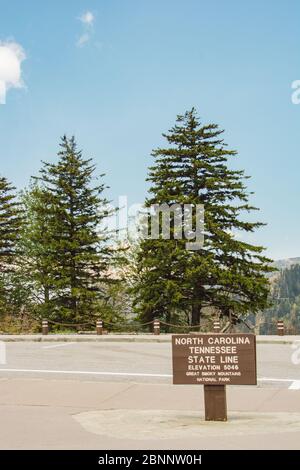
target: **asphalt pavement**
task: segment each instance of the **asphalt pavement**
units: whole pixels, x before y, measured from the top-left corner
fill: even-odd
[[[171,342],[71,342],[5,342],[6,361],[0,365],[0,449],[240,449],[300,449],[300,362],[299,343],[281,344],[257,344],[258,386],[227,386],[228,423],[208,423],[204,421],[203,386],[172,386],[171,353]]]

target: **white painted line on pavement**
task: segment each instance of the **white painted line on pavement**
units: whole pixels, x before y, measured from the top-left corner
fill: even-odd
[[[66,370],[68,371],[62,370],[50,370],[28,369],[4,369],[0,368],[0,372],[20,372],[33,373],[37,373],[69,374],[91,375],[114,376],[126,376],[149,377],[166,377],[168,378],[173,376],[170,374],[156,374],[146,373],[114,372],[108,372],[88,371]]]
[[[295,379],[281,378],[270,378],[262,377],[264,378],[259,378],[256,380],[261,381],[268,381],[287,382],[291,382],[295,381]]]
[[[258,381],[262,381],[281,382],[291,382],[291,385],[287,388],[290,390],[300,390],[300,380],[295,379],[281,378],[258,378]]]
[[[45,346],[42,346],[42,349],[49,349],[61,347],[72,345],[77,344],[74,342],[68,342],[61,344],[57,344]]]
[[[289,387],[290,390],[300,390],[300,380],[297,380],[293,382]]]
[[[90,371],[70,370],[32,369],[16,369],[0,368],[0,373],[3,372],[38,373],[45,374],[68,374],[87,375],[110,376],[118,376],[147,377],[152,377],[171,378],[172,374],[143,373],[125,372],[98,371]],[[283,382],[288,382],[292,383],[289,389],[300,389],[300,380],[295,379],[281,378],[274,378],[265,377],[261,378],[258,378],[258,381]]]

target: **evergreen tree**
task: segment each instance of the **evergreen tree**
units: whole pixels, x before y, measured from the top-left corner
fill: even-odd
[[[236,232],[252,232],[263,224],[258,222],[245,221],[241,220],[241,213],[256,210],[248,202],[249,195],[244,183],[244,172],[230,169],[228,165],[228,159],[235,156],[236,152],[228,149],[221,136],[222,132],[216,124],[202,125],[194,109],[178,117],[175,126],[165,136],[169,146],[152,151],[155,164],[150,168],[148,179],[151,183],[146,206],[157,204],[179,205],[190,204],[195,208],[203,204],[205,212],[204,232],[205,236],[204,246],[197,250],[191,251],[186,250],[186,237],[176,239],[173,216],[169,240],[157,239],[146,239],[141,242],[140,267],[141,279],[136,288],[136,303],[143,316],[148,319],[157,315],[168,320],[178,310],[189,314],[192,325],[199,324],[201,313],[204,307],[211,306],[222,315],[233,319],[239,314],[255,313],[266,306],[269,288],[265,274],[273,270],[270,266],[271,261],[262,254],[263,248],[242,241],[235,236]],[[195,212],[192,219],[195,223]]]
[[[95,167],[92,163],[92,159],[84,159],[81,151],[77,150],[74,137],[70,139],[64,136],[60,145],[59,158],[58,163],[48,163],[44,162],[38,178],[39,186],[36,192],[32,207],[33,217],[31,226],[28,231],[31,245],[36,247],[34,256],[39,267],[36,271],[39,283],[44,289],[44,302],[49,305],[48,311],[52,311],[52,318],[78,322],[90,319],[90,314],[97,312],[97,305],[103,291],[103,283],[109,282],[108,269],[112,252],[107,243],[107,236],[105,230],[100,228],[107,214],[106,207],[108,202],[102,194],[106,186],[102,183],[94,187],[92,182]]]
[[[51,314],[53,308],[52,301],[55,286],[54,279],[54,273],[56,262],[56,257],[52,248],[53,228],[53,217],[54,209],[48,191],[35,181],[29,188],[22,193],[21,200],[24,212],[24,223],[21,230],[19,244],[22,255],[19,259],[20,275],[23,280],[22,284],[27,287],[28,294],[27,303],[31,304],[34,310],[40,316],[48,318]]]
[[[15,188],[4,177],[0,177],[0,305],[4,311],[4,309],[8,310],[7,303],[13,288],[12,277],[16,266],[15,266],[17,251],[17,244],[20,228],[22,221],[22,212],[15,192]]]

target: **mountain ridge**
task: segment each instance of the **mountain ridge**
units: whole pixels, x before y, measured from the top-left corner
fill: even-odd
[[[285,269],[291,267],[291,266],[296,264],[300,264],[300,257],[291,257],[293,258],[288,258],[280,259],[273,262],[274,266],[278,269]]]

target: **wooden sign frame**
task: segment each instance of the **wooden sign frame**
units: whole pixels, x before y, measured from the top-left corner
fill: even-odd
[[[226,385],[257,385],[256,338],[254,334],[240,333],[210,333],[194,334],[184,334],[172,335],[173,384],[204,385],[205,420],[227,421],[226,391]]]

